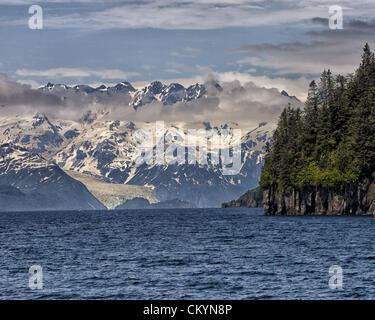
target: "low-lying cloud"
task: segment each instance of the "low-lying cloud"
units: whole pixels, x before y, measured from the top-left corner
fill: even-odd
[[[10,81],[7,76],[7,75],[0,73],[0,107],[5,108],[8,106],[12,106],[27,105],[31,107],[29,108],[34,108],[50,106],[62,106],[63,104],[60,98],[54,95],[43,93],[37,90],[32,89],[30,85],[18,83],[19,82]]]
[[[209,95],[189,102],[180,102],[170,105],[165,105],[158,101],[143,105],[136,110],[129,105],[130,95],[107,96],[101,100],[86,94],[75,94],[74,90],[70,95],[46,93],[32,88],[28,85],[10,81],[3,73],[0,77],[0,113],[1,117],[13,116],[17,114],[36,113],[44,113],[51,118],[75,120],[81,119],[89,112],[95,112],[104,120],[118,120],[150,122],[160,120],[175,122],[198,122],[211,121],[228,122],[232,121],[255,125],[261,122],[275,122],[283,108],[290,103],[295,106],[303,106],[299,100],[282,95],[278,89],[260,87],[251,82],[242,83],[237,80],[221,81],[216,73],[209,75],[205,84]],[[221,89],[217,89],[216,85],[219,80]]]

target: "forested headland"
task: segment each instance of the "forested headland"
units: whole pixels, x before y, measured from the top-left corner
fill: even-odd
[[[264,202],[265,214],[271,215],[320,214],[372,214],[375,208],[375,56],[367,43],[364,47],[360,67],[351,75],[335,75],[329,70],[324,70],[319,80],[310,83],[305,109],[294,109],[289,106],[284,109],[281,115],[271,143],[267,145],[267,151],[259,185],[264,189]]]

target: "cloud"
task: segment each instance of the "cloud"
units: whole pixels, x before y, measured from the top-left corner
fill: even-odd
[[[149,71],[153,69],[153,66],[149,64],[146,64],[142,65],[142,68],[147,71]]]
[[[187,58],[192,58],[196,57],[196,54],[201,51],[200,49],[191,47],[185,47],[182,49],[183,53],[176,51],[171,52],[170,55],[174,57]]]
[[[18,83],[28,85],[33,89],[36,89],[40,87],[41,85],[41,84],[34,80],[17,80]]]
[[[176,74],[180,74],[181,72],[181,71],[171,68],[167,68],[165,71],[168,73]]]
[[[33,108],[40,106],[61,106],[62,102],[60,98],[54,95],[50,94],[46,94],[33,89],[32,89],[30,85],[18,83],[19,82],[10,81],[7,76],[7,75],[0,73],[0,104],[2,109],[2,113],[4,113],[6,108],[11,107],[17,105],[27,105]]]
[[[116,69],[99,69],[77,68],[51,68],[53,69],[40,70],[22,69],[18,69],[16,72],[17,75],[22,76],[26,76],[43,77],[52,79],[61,78],[81,78],[94,76],[103,79],[127,79],[131,77],[140,75],[136,72],[132,72],[126,73],[120,70]]]
[[[39,4],[44,3],[50,3],[48,4],[55,3],[99,3],[103,1],[99,0],[39,0],[38,2]],[[31,5],[35,4],[35,0],[0,0],[0,5],[27,5],[27,4]],[[122,0],[111,0],[111,2],[119,2]]]
[[[347,14],[368,17],[374,16],[375,10],[375,3],[371,0],[360,0],[356,1],[348,0],[333,0],[329,3],[325,0],[305,0],[301,1],[283,0],[192,0],[188,1],[180,0],[144,0],[140,1],[110,1],[105,9],[101,5],[95,10],[92,5],[89,10],[79,10],[73,13],[69,10],[62,14],[61,10],[45,16],[44,22],[46,28],[63,28],[96,30],[130,28],[188,29],[192,30],[205,29],[217,29],[231,27],[276,26],[282,24],[300,23],[302,21],[320,17],[328,18],[328,6],[336,4],[342,6]],[[31,1],[16,0],[14,4],[32,4]],[[81,2],[83,7],[89,5],[90,1],[67,1],[72,3]],[[64,2],[61,0],[42,1],[41,4],[52,2]],[[15,24],[13,20],[9,20],[2,23]],[[10,0],[5,0],[0,3],[12,4]],[[15,23],[24,24],[21,20]]]
[[[201,67],[199,65],[193,66],[187,65],[183,63],[180,63],[171,61],[166,63],[167,68],[166,70],[171,73],[180,73],[184,72],[189,73],[193,73],[199,71]]]
[[[186,87],[187,87],[196,83],[203,83],[208,81],[229,82],[238,81],[242,86],[249,82],[251,82],[261,88],[272,89],[276,89],[280,92],[283,90],[287,91],[290,95],[295,96],[302,101],[306,100],[308,87],[311,79],[305,76],[301,76],[296,78],[287,78],[282,76],[274,77],[270,77],[263,75],[254,75],[248,73],[255,73],[255,69],[246,70],[245,72],[215,72],[208,67],[197,67],[197,76],[190,78],[171,78],[162,80],[163,83],[167,85],[171,83],[179,83]],[[141,88],[147,85],[151,82],[159,79],[151,79],[148,81],[140,81],[132,83],[135,88]]]
[[[330,30],[328,27],[306,32],[306,42],[290,42],[274,44],[266,44],[245,45],[230,49],[228,52],[233,53],[248,53],[248,56],[237,60],[237,64],[241,66],[254,67],[262,67],[270,70],[273,75],[287,75],[294,74],[311,76],[315,76],[323,71],[323,69],[330,69],[334,72],[343,74],[352,73],[359,63],[362,48],[366,42],[375,47],[375,19],[370,20],[352,20],[344,21],[344,30]],[[315,18],[311,21],[322,25],[325,20],[322,18]]]
[[[251,127],[261,122],[276,122],[281,111],[289,102],[296,106],[302,107],[302,103],[295,99],[291,99],[282,95],[279,89],[262,87],[258,86],[243,75],[241,81],[233,79],[242,77],[237,74],[219,74],[207,72],[204,77],[208,95],[209,96],[188,102],[179,102],[172,105],[164,105],[158,101],[144,105],[135,110],[128,105],[129,99],[126,95],[116,96],[106,96],[102,97],[82,94],[78,93],[74,90],[68,91],[57,89],[56,94],[45,93],[39,90],[32,89],[30,86],[9,80],[5,75],[1,74],[0,79],[0,107],[2,117],[20,114],[27,114],[44,113],[50,118],[77,120],[82,118],[85,113],[92,111],[101,114],[104,120],[149,121],[162,120],[172,122],[201,122],[205,121],[226,123],[234,121]],[[220,83],[222,90],[217,89],[216,83]]]
[[[172,29],[215,29],[229,27],[273,26],[288,23],[296,23],[300,21],[324,15],[328,18],[328,7],[336,2],[347,9],[347,14],[351,13],[368,16],[375,12],[375,5],[369,1],[333,1],[329,4],[324,0],[308,0],[302,1],[278,0],[253,1],[247,0],[208,1],[196,0],[189,1],[163,0],[151,1],[130,2],[125,5],[114,6],[105,10],[84,15],[73,15],[56,18],[50,21],[46,19],[46,26],[66,28],[77,27],[92,29],[125,28],[149,28]]]
[[[311,23],[314,24],[320,25],[323,26],[328,26],[329,20],[328,18],[315,17],[311,19]]]
[[[259,76],[251,75],[247,73],[233,72],[224,72],[222,73],[216,73],[215,77],[222,82],[228,82],[239,81],[243,85],[250,82],[257,86],[261,88],[270,89],[275,89],[279,92],[283,90],[287,91],[290,95],[295,96],[300,100],[303,101],[306,99],[308,86],[311,81],[312,80],[304,76],[299,77],[295,79],[288,78],[282,77],[275,77]]]
[[[206,86],[209,92],[208,97],[188,102],[181,102],[171,105],[166,105],[156,102],[142,106],[135,111],[131,108],[116,107],[104,118],[109,120],[114,118],[119,119],[143,122],[153,122],[157,120],[162,120],[168,122],[199,123],[197,122],[226,123],[234,122],[245,128],[249,128],[257,125],[261,122],[276,123],[283,108],[290,103],[294,106],[303,107],[303,104],[297,100],[283,96],[277,88],[270,88],[260,87],[251,82],[247,82],[243,84],[239,80],[224,82],[220,82],[223,91],[215,89],[214,83],[219,80],[214,73],[209,80],[207,79]]]
[[[200,51],[200,49],[191,47],[186,47],[182,49],[187,52],[196,53]]]

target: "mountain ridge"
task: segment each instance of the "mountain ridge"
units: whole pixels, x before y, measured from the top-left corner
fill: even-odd
[[[187,87],[175,82],[166,85],[159,81],[153,81],[144,87],[136,89],[129,81],[123,81],[111,86],[107,86],[103,84],[97,87],[92,87],[88,85],[74,85],[70,86],[65,84],[55,84],[50,82],[43,86],[40,86],[37,90],[42,92],[56,95],[63,101],[73,96],[78,96],[82,99],[86,99],[93,96],[92,102],[96,103],[109,101],[107,99],[114,99],[114,102],[127,104],[136,110],[146,104],[156,102],[160,102],[164,105],[168,106],[180,102],[188,102],[216,95],[215,93],[224,91],[222,87],[217,81],[208,81],[202,84],[198,82]],[[290,96],[285,90],[281,90],[280,95],[295,101],[300,102],[295,96]],[[117,102],[116,98],[121,98]]]
[[[2,211],[28,211],[41,210],[45,211],[54,210],[104,210],[105,208],[87,189],[83,184],[67,175],[55,164],[45,159],[40,155],[30,152],[26,149],[14,144],[7,143],[0,145],[0,206]]]

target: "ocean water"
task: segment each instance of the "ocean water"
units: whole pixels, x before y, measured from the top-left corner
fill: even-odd
[[[261,209],[180,209],[176,210],[133,210],[113,212],[98,212],[0,213],[0,299],[6,299],[334,299],[375,299],[375,225],[369,217],[265,217]],[[33,265],[40,265],[43,269],[43,290],[33,290],[29,288],[29,268]],[[329,287],[329,268],[333,265],[341,266],[343,273],[343,290],[334,290]]]

